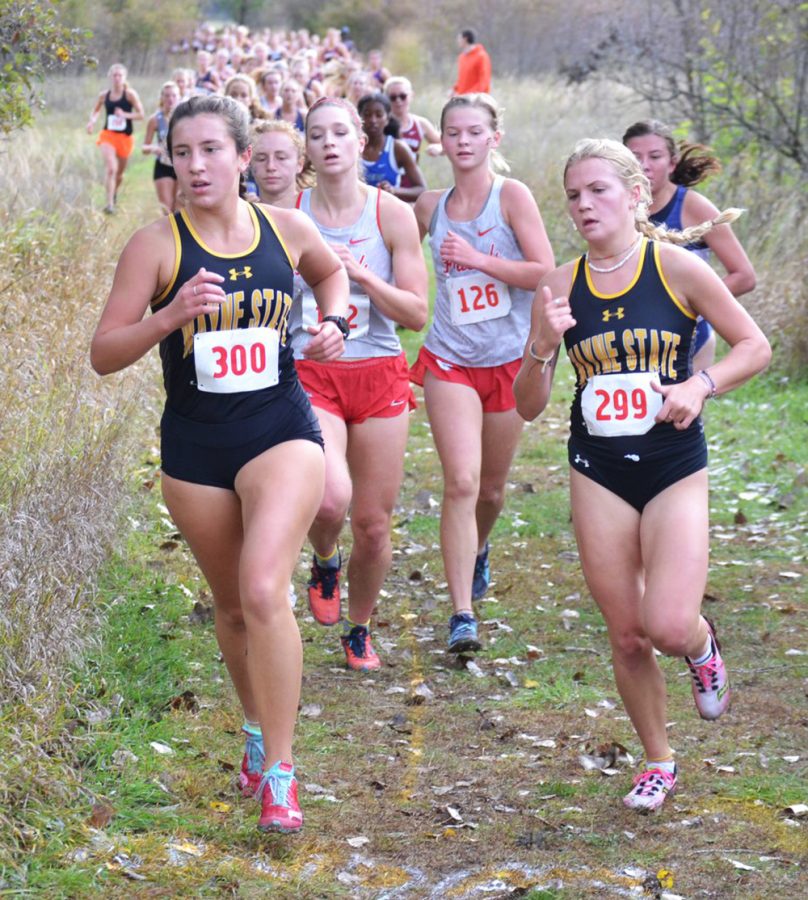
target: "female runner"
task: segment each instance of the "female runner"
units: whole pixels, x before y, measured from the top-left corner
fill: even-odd
[[[541,277],[553,267],[553,255],[537,205],[525,184],[493,174],[492,165],[501,135],[498,108],[491,97],[480,94],[455,97],[445,105],[441,118],[442,147],[453,168],[454,186],[447,191],[429,191],[419,198],[414,208],[422,236],[429,233],[437,284],[434,320],[410,377],[424,388],[426,407],[443,470],[444,488],[441,515],[441,550],[454,611],[449,624],[449,652],[481,649],[471,600],[483,597],[489,585],[488,537],[504,504],[505,483],[523,424],[515,409],[512,387],[529,323],[531,298]]]
[[[286,122],[277,120],[265,120],[254,124],[251,131],[252,141],[251,171],[257,185],[260,202],[284,208],[295,208],[298,193],[313,184],[313,174],[310,162],[306,157],[303,137],[295,127]]]
[[[173,166],[167,152],[166,141],[170,117],[174,109],[180,101],[180,89],[174,81],[167,81],[161,88],[159,109],[148,119],[142,152],[156,155],[153,178],[158,199],[162,212],[167,215],[177,210],[177,181]]]
[[[126,82],[127,69],[121,64],[113,64],[107,72],[111,87],[99,94],[87,124],[87,132],[91,135],[102,106],[105,115],[103,128],[96,142],[101,151],[105,167],[104,183],[106,196],[105,213],[114,213],[117,196],[134,143],[132,122],[144,119],[144,111],[138,95]]]
[[[384,83],[384,92],[390,100],[392,116],[399,124],[399,138],[407,144],[417,163],[422,144],[427,141],[427,153],[431,156],[439,156],[443,151],[440,143],[441,137],[434,125],[424,116],[416,115],[410,111],[413,94],[412,83],[404,76],[392,76]]]
[[[684,143],[677,147],[670,128],[655,119],[633,123],[623,135],[623,143],[634,153],[650,183],[652,198],[648,214],[651,222],[677,231],[715,218],[719,211],[705,196],[689,188],[721,169],[721,163],[702,146]],[[730,224],[726,223],[706,233],[703,239],[686,247],[707,260],[712,250],[726,271],[723,281],[734,296],[738,297],[753,290],[756,283],[756,275],[753,267]],[[693,367],[695,371],[711,366],[714,360],[716,340],[709,322],[699,316],[695,340]]]
[[[306,149],[317,176],[316,186],[301,193],[299,204],[341,259],[352,284],[344,360],[326,363],[300,357],[305,341],[304,325],[317,320],[308,286],[303,286],[302,316],[297,303],[289,322],[300,379],[311,399],[321,424],[326,448],[326,487],[323,502],[308,536],[315,552],[308,594],[312,614],[319,623],[332,626],[340,619],[340,556],[338,541],[350,505],[353,543],[348,569],[350,599],[342,640],[349,668],[366,671],[380,667],[380,661],[372,646],[367,627],[392,558],[390,530],[392,512],[402,479],[409,410],[414,403],[409,383],[407,362],[396,333],[396,325],[419,331],[427,319],[427,275],[415,219],[410,208],[387,193],[363,184],[358,175],[364,136],[354,107],[340,98],[320,98],[310,110],[306,122]]]
[[[424,178],[412,154],[404,141],[395,138],[386,131],[390,122],[391,104],[386,95],[380,92],[364,96],[358,103],[358,110],[367,139],[362,154],[365,180],[367,184],[378,187],[405,201],[414,202],[426,187]],[[409,186],[403,186],[403,177]]]
[[[123,251],[91,348],[92,365],[101,375],[128,367],[159,342],[168,397],[161,425],[162,487],[166,505],[196,558],[215,598],[217,639],[244,711],[247,742],[240,780],[244,792],[254,792],[262,804],[259,829],[293,832],[303,827],[292,760],[292,741],[301,683],[301,641],[288,599],[288,586],[307,531],[322,499],[324,460],[318,424],[296,376],[291,349],[286,338],[295,267],[309,281],[325,318],[302,338],[304,357],[326,363],[342,353],[343,339],[332,319],[345,314],[348,284],[342,266],[307,219],[293,210],[269,210],[238,199],[239,178],[250,161],[247,115],[242,106],[228,97],[199,95],[179,104],[171,119],[166,144],[188,207],[136,232]]]
[[[767,365],[771,354],[766,338],[710,267],[694,255],[661,240],[687,244],[738,214],[732,210],[701,226],[670,233],[649,223],[646,209],[651,200],[648,182],[632,153],[615,140],[580,141],[566,164],[564,179],[569,214],[587,244],[586,255],[547,274],[535,296],[529,337],[514,388],[520,415],[529,420],[540,414],[548,400],[561,339],[578,377],[571,417],[569,451],[572,514],[584,575],[608,626],[617,686],[646,755],[646,766],[623,801],[628,806],[645,812],[659,808],[677,786],[677,772],[666,730],[666,688],[653,650],[686,659],[698,712],[705,719],[717,719],[729,706],[729,683],[713,625],[700,614],[708,563],[708,505],[707,452],[700,416],[706,399],[739,386]],[[691,373],[690,352],[697,314],[707,316],[732,349],[711,369]]]

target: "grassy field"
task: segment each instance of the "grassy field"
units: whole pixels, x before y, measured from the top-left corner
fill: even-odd
[[[808,651],[805,588],[807,383],[780,367],[708,407],[706,425],[711,454],[712,557],[706,607],[719,620],[735,692],[733,708],[719,724],[702,723],[693,709],[688,677],[678,661],[663,660],[671,692],[669,728],[682,773],[682,789],[659,816],[638,818],[620,803],[640,752],[612,682],[605,630],[582,581],[569,519],[565,441],[572,372],[563,364],[551,408],[525,432],[492,548],[493,589],[479,607],[485,648],[468,667],[445,654],[448,596],[437,544],[441,478],[423,406],[413,416],[405,479],[394,527],[395,562],[375,618],[374,636],[385,666],[371,678],[346,672],[336,630],[321,629],[298,604],[306,665],[296,751],[307,828],[299,837],[261,836],[255,829],[257,809],[234,790],[241,753],[238,710],[213,636],[209,592],[160,501],[156,432],[160,403],[156,354],[123,375],[99,382],[88,369],[85,349],[125,236],[156,213],[149,162],[134,159],[118,217],[102,218],[95,147],[71,125],[83,122],[96,86],[55,87],[62,109],[13,146],[13,167],[4,168],[2,245],[9,273],[0,293],[9,347],[1,365],[7,390],[0,418],[5,479],[0,491],[2,602],[0,606],[0,894],[54,897],[149,897],[412,898],[661,896],[763,898],[801,895],[806,858],[805,822],[787,808],[806,801]],[[534,184],[560,260],[575,252],[556,184],[558,159],[576,134],[575,112],[597,131],[629,110],[536,86],[512,96],[505,147],[517,174]],[[781,309],[765,290],[797,262],[765,269],[755,303]],[[624,748],[613,777],[587,766]],[[302,557],[295,585],[302,596],[308,567]],[[422,336],[404,336],[411,359]],[[440,185],[441,160],[427,174]]]

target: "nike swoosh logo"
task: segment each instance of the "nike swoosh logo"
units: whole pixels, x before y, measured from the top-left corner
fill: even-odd
[[[395,401],[391,401],[391,406],[400,406],[402,405],[407,401],[403,400],[393,400]]]
[[[485,235],[496,228],[498,226],[494,225],[496,226],[491,226],[491,227],[482,231],[478,231],[478,236],[481,237]]]
[[[353,238],[349,240],[349,244],[353,246],[354,245],[359,244],[368,240],[369,240],[369,237],[362,237],[364,238],[354,239]]]

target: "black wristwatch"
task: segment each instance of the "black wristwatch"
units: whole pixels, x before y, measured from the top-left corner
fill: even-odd
[[[329,315],[323,317],[322,322],[331,322],[335,324],[341,332],[344,338],[347,339],[350,334],[350,327],[346,318],[338,315]]]

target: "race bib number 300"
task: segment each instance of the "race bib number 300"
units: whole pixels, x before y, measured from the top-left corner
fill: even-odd
[[[581,396],[582,413],[589,433],[596,436],[613,437],[646,434],[653,426],[655,417],[663,405],[663,396],[651,389],[651,382],[658,379],[657,373],[627,373],[594,376],[588,382]]]
[[[479,272],[476,272],[466,276],[449,278],[447,284],[449,293],[452,324],[461,326],[499,318],[508,315],[511,309],[511,300],[508,287],[505,283]]]
[[[194,353],[197,384],[198,390],[214,393],[232,393],[258,390],[276,385],[279,380],[279,336],[276,330],[268,328],[247,328],[199,333],[194,336]]]

